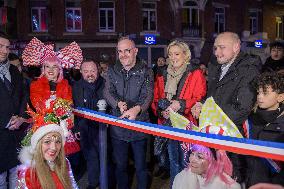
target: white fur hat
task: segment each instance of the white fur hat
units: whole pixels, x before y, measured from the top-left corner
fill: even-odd
[[[31,161],[36,148],[36,146],[40,139],[47,134],[51,132],[58,132],[61,136],[63,144],[63,146],[65,142],[65,138],[63,130],[59,125],[55,124],[48,124],[40,127],[34,132],[31,138],[31,145],[22,147],[22,148],[19,154],[19,161],[20,159],[21,163],[31,165],[32,163]]]

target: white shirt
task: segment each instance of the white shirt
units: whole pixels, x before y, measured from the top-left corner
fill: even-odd
[[[205,178],[201,177],[201,176],[194,173],[192,173],[190,169],[185,169],[182,171],[177,175],[176,176],[173,183],[172,189],[241,189],[241,187],[239,183],[235,182],[233,184],[229,185],[228,185],[221,180],[219,176],[214,177],[208,184],[205,184]],[[232,180],[231,176],[225,175],[228,179],[228,180]]]

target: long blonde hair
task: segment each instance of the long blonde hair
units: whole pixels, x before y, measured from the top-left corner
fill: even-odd
[[[31,169],[32,181],[33,183],[36,179],[35,177],[36,175],[38,179],[42,189],[52,189],[56,188],[54,181],[51,175],[51,171],[43,155],[42,150],[43,136],[39,141],[36,146],[36,149],[34,154],[33,159],[35,163],[34,167]],[[68,169],[71,169],[71,167],[68,167],[65,156],[63,142],[59,153],[54,162],[55,162],[55,172],[65,189],[69,189],[72,188],[70,177],[68,173]],[[61,135],[56,133],[56,134],[61,140]]]

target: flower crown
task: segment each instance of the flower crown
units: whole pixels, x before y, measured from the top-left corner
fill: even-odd
[[[67,128],[64,128],[64,125],[60,124],[61,121],[66,121],[68,125],[69,125],[73,124],[72,103],[72,101],[60,98],[57,98],[49,102],[49,104],[38,103],[35,108],[37,112],[34,112],[29,106],[28,109],[28,113],[32,118],[32,127],[28,130],[27,134],[23,140],[21,141],[22,146],[26,146],[33,145],[32,142],[32,136],[36,134],[37,130],[41,129],[42,131],[48,125],[57,125],[62,128],[63,133],[62,137],[64,140],[67,133]]]

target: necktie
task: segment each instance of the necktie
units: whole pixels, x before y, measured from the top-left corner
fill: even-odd
[[[13,92],[12,91],[12,85],[10,81],[4,76],[6,75],[3,75],[3,80],[6,87],[9,93]]]

